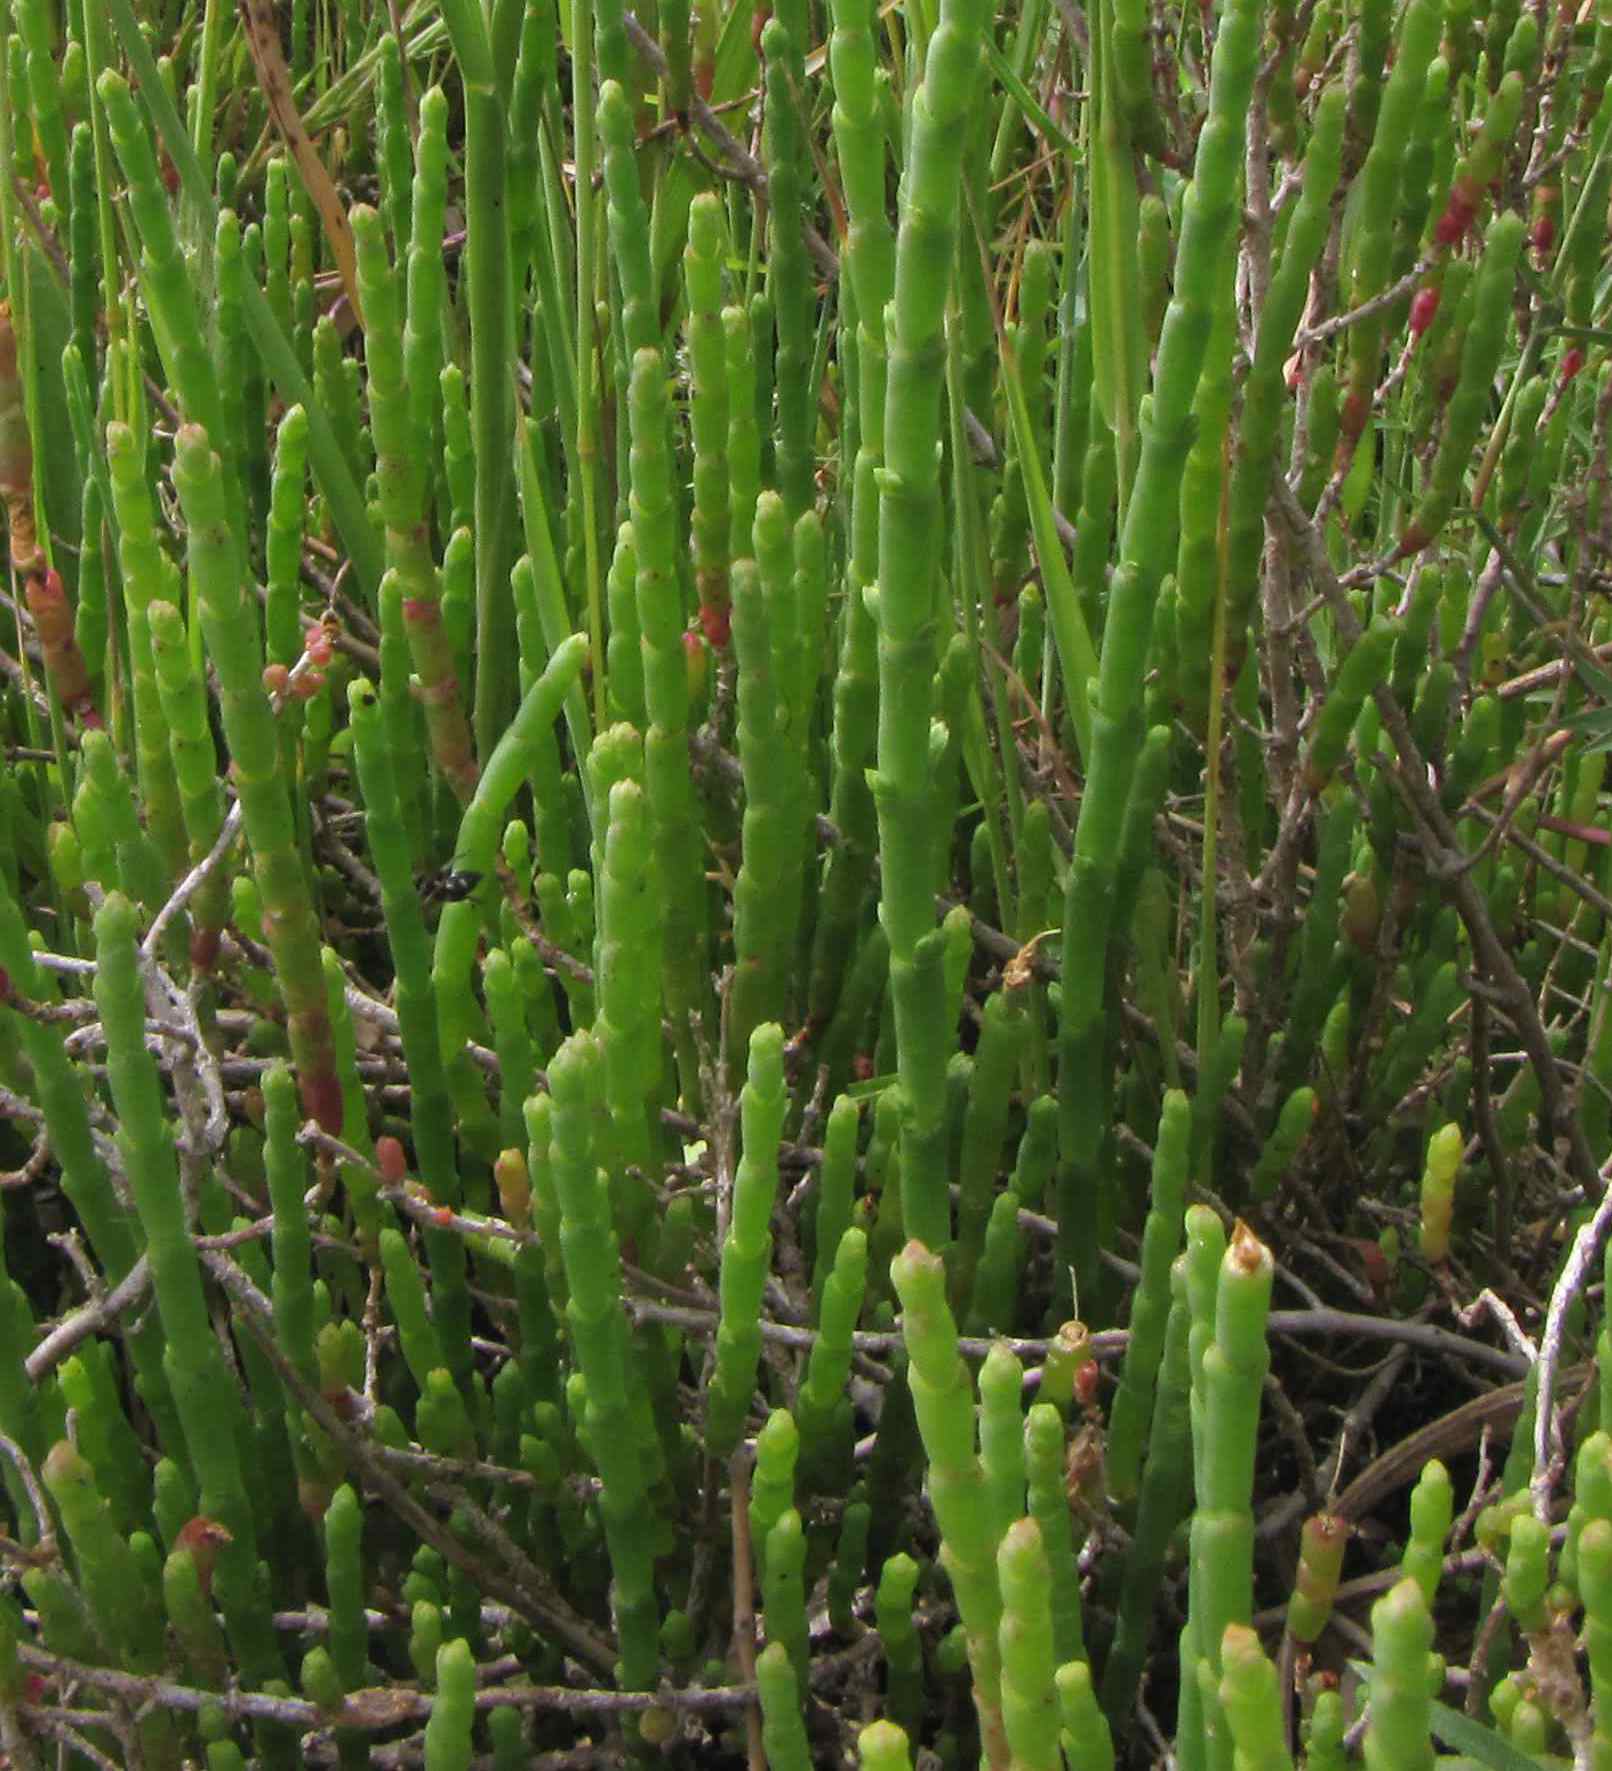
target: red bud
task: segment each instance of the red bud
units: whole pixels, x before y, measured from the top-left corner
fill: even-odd
[[[232,1534],[221,1524],[202,1515],[192,1517],[176,1535],[175,1548],[189,1551],[194,1561],[203,1596],[210,1594],[213,1573],[219,1549],[233,1541]]]
[[[1447,206],[1435,227],[1435,237],[1439,244],[1451,248],[1458,243],[1469,229],[1476,215],[1476,204],[1474,199],[1459,188],[1451,191]]]
[[[401,1142],[394,1136],[383,1136],[376,1140],[375,1155],[377,1167],[388,1184],[397,1185],[405,1179],[407,1172],[407,1159]]]
[[[1090,1409],[1094,1404],[1099,1390],[1100,1370],[1095,1358],[1082,1364],[1076,1371],[1074,1389],[1075,1399],[1082,1409]]]

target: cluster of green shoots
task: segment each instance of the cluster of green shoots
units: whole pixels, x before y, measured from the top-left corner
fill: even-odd
[[[1612,1764],[1612,1341],[1588,1359],[1612,1130],[1612,852],[1600,811],[1612,707],[1611,6],[1488,0],[1020,0],[776,0],[770,13],[716,0],[422,0],[389,7],[8,0],[0,33],[0,478],[11,564],[0,620],[0,1752],[12,1767],[697,1765],[1103,1771],[1172,1751],[1180,1771]],[[1394,1422],[1413,1371],[1430,1436]]]

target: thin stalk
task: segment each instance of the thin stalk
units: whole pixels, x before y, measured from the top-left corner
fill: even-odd
[[[463,80],[466,111],[466,252],[469,283],[472,407],[476,460],[475,521],[477,667],[473,718],[476,756],[490,756],[514,698],[515,627],[507,586],[510,530],[514,512],[514,480],[508,469],[515,414],[512,370],[514,335],[506,219],[505,113],[486,16],[472,0],[444,0],[443,12]]]
[[[593,78],[594,24],[592,0],[572,0],[572,91],[576,253],[575,346],[576,427],[574,453],[580,491],[585,603],[594,666],[593,688],[595,728],[602,731],[608,722],[606,655],[604,641],[604,599],[599,542],[599,491],[598,376],[596,359],[595,292],[598,277],[597,200],[594,193],[597,151]]]

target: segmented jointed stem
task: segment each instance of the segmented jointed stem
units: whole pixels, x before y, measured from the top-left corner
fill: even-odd
[[[762,1590],[767,1633],[770,1643],[781,1645],[787,1653],[795,1678],[797,1693],[803,1697],[808,1687],[810,1650],[804,1579],[806,1540],[800,1513],[792,1506],[787,1508],[768,1531],[762,1567]]]
[[[261,448],[261,440],[247,437],[248,396],[253,352],[247,335],[244,308],[246,278],[250,274],[243,251],[241,226],[235,213],[227,207],[219,210],[213,244],[214,304],[213,319],[222,439],[215,444],[224,458],[235,464],[237,483],[244,483],[245,466]]]
[[[302,649],[300,569],[305,525],[305,485],[308,427],[306,411],[295,404],[284,413],[277,430],[265,546],[266,574],[266,653],[269,661],[290,668],[298,661]]]
[[[461,803],[469,800],[477,780],[476,760],[462,703],[453,647],[443,625],[438,574],[430,547],[426,469],[431,450],[431,435],[417,427],[404,372],[404,343],[397,274],[388,260],[379,212],[361,204],[351,216],[365,323],[368,403],[375,446],[380,508],[385,528],[388,576],[395,575],[435,763]]]
[[[1024,1440],[1027,1501],[1026,1512],[1040,1527],[1042,1550],[1047,1562],[1050,1612],[1055,1664],[1086,1659],[1077,1542],[1067,1489],[1067,1463],[1063,1422],[1056,1407],[1048,1401],[1031,1405],[1026,1418]]]
[[[435,1656],[435,1694],[425,1732],[425,1764],[428,1771],[469,1771],[472,1755],[476,1687],[475,1662],[469,1645],[462,1636],[441,1645]]]
[[[711,1457],[727,1457],[737,1445],[751,1398],[761,1346],[760,1308],[772,1251],[771,1215],[778,1184],[778,1147],[787,1101],[783,1070],[783,1032],[775,1023],[758,1026],[751,1037],[748,1076],[740,1097],[742,1153],[735,1176],[731,1216],[722,1251],[720,1280],[721,1316],[716,1338],[715,1360],[707,1392],[706,1447]]]
[[[211,657],[218,675],[222,716],[256,879],[262,895],[265,931],[275,956],[277,981],[286,1004],[291,1044],[305,1110],[333,1135],[339,1135],[343,1114],[319,951],[319,933],[295,836],[290,797],[273,716],[261,686],[262,658],[256,610],[249,604],[235,540],[224,514],[224,487],[218,461],[201,426],[188,425],[177,436],[173,477],[190,531],[190,572]]]
[[[114,422],[106,428],[106,455],[119,538],[119,552],[135,714],[135,747],[147,825],[173,878],[182,877],[190,862],[165,715],[158,686],[146,610],[154,599],[179,600],[178,574],[159,544],[151,493],[145,477],[144,455],[130,427]]]
[[[1406,1578],[1376,1602],[1372,1610],[1373,1661],[1370,1714],[1364,1742],[1364,1759],[1369,1771],[1420,1771],[1436,1762],[1429,1727],[1431,1702],[1427,1674],[1428,1655],[1433,1641],[1433,1618],[1417,1582]]]
[[[1194,1375],[1192,1404],[1198,1452],[1194,1465],[1197,1504],[1191,1522],[1192,1610],[1183,1636],[1182,1665],[1199,1682],[1204,1705],[1202,1752],[1209,1767],[1231,1766],[1230,1740],[1216,1718],[1221,1641],[1229,1625],[1248,1625],[1252,1614],[1253,1487],[1261,1393],[1269,1359],[1265,1328],[1274,1266],[1269,1250],[1241,1223],[1234,1230],[1219,1267],[1212,1332]]]
[[[598,1011],[593,1030],[602,1050],[605,1100],[611,1127],[614,1172],[621,1176],[615,1218],[624,1238],[638,1239],[648,1233],[655,1208],[654,1194],[642,1178],[653,1172],[654,1092],[647,1087],[662,1070],[661,1000],[662,909],[657,889],[648,810],[641,782],[627,777],[598,797],[608,804],[609,818],[597,880],[597,921],[594,966]]]
[[[444,353],[443,316],[446,293],[442,245],[446,202],[447,100],[440,86],[433,86],[420,97],[412,195],[412,220],[406,262],[406,305],[403,336],[403,368],[413,434],[434,452],[441,430],[441,377]],[[435,492],[435,474],[427,481],[428,497]],[[445,526],[452,512],[438,512]]]
[[[818,1331],[795,1405],[809,1468],[827,1488],[826,1473],[846,1474],[853,1417],[847,1386],[852,1354],[852,1336],[866,1290],[868,1258],[866,1235],[860,1229],[849,1226],[841,1236],[832,1265],[822,1286],[817,1289]]]
[[[15,17],[27,63],[27,105],[48,180],[50,194],[65,218],[71,198],[68,138],[59,65],[55,44],[52,10],[43,0],[25,0],[17,7]]]
[[[877,766],[871,778],[879,826],[882,887],[880,913],[890,947],[890,986],[896,1017],[897,1064],[910,1115],[903,1134],[903,1213],[907,1232],[933,1250],[951,1241],[944,1140],[945,1059],[949,1043],[938,963],[919,952],[934,929],[933,883],[936,864],[930,756],[931,681],[936,662],[937,598],[941,542],[938,444],[944,368],[942,325],[958,228],[965,115],[975,96],[986,13],[976,0],[950,0],[930,41],[924,79],[912,102],[912,129],[897,238],[884,429],[885,461],[879,484],[878,615],[879,692]]]
[[[199,1483],[201,1511],[226,1528],[230,1541],[220,1548],[216,1590],[243,1673],[254,1680],[274,1676],[281,1664],[265,1590],[260,1585],[255,1518],[240,1460],[241,1393],[214,1335],[180,1185],[173,1131],[167,1119],[155,1060],[145,1045],[145,998],[136,955],[134,909],[125,897],[112,892],[97,913],[95,994],[108,1044],[108,1072],[119,1120],[118,1142],[145,1237],[153,1288],[166,1341],[163,1363]]]
[[[856,1101],[841,1093],[831,1106],[823,1137],[823,1159],[819,1168],[815,1226],[816,1246],[811,1289],[815,1308],[820,1315],[827,1277],[840,1257],[841,1237],[851,1227],[860,1113]]]
[[[910,1241],[892,1265],[892,1278],[902,1305],[902,1330],[909,1357],[908,1380],[928,1465],[927,1487],[942,1541],[941,1563],[951,1581],[966,1634],[985,1759],[993,1771],[1010,1764],[1010,1751],[1003,1728],[1001,1694],[1001,1647],[997,1636],[1003,1610],[996,1568],[997,1539],[987,1498],[985,1474],[975,1448],[973,1386],[958,1352],[956,1328],[946,1304],[942,1257]]]
[[[1264,1652],[1254,1631],[1244,1625],[1228,1625],[1221,1643],[1222,1673],[1218,1696],[1235,1746],[1238,1771],[1291,1771],[1292,1762],[1281,1726],[1280,1684],[1277,1669]]]
[[[801,1436],[789,1409],[774,1409],[756,1437],[755,1465],[752,1473],[748,1514],[752,1547],[758,1566],[764,1569],[766,1541],[770,1531],[794,1503],[796,1469],[801,1449]]]
[[[700,193],[689,206],[688,241],[682,258],[688,311],[685,329],[690,368],[690,424],[692,449],[693,505],[690,520],[691,549],[700,622],[707,641],[719,651],[728,643],[731,500],[727,472],[729,405],[726,347],[721,318],[722,263],[726,242],[726,225],[721,203],[712,193]]]
[[[274,1219],[273,1240],[274,1267],[273,1296],[277,1339],[296,1370],[311,1383],[316,1378],[315,1337],[316,1311],[312,1274],[312,1242],[304,1199],[308,1183],[306,1159],[296,1142],[295,1092],[289,1070],[278,1062],[266,1073],[263,1083],[266,1127],[265,1164]]]
[[[100,1629],[129,1670],[150,1674],[162,1670],[163,1621],[153,1590],[142,1574],[130,1545],[116,1528],[106,1501],[98,1490],[92,1465],[69,1440],[60,1440],[44,1461],[42,1473],[48,1491],[55,1501],[74,1552],[80,1582]],[[169,1737],[163,1762],[173,1762],[174,1744]],[[160,1750],[156,1739],[148,1737],[143,1743],[148,1750]],[[164,1717],[163,1735],[171,1735],[171,1717]]]
[[[701,1093],[692,1034],[692,1022],[702,1014],[709,983],[705,957],[706,912],[700,840],[688,754],[689,689],[683,642],[684,622],[675,537],[675,515],[667,441],[669,426],[664,366],[658,349],[639,350],[632,360],[629,405],[631,433],[631,513],[638,560],[637,601],[649,729],[645,736],[645,778],[667,911],[665,929],[665,997],[678,1059],[680,1089],[686,1103],[698,1102]]]
[[[1402,1558],[1402,1574],[1418,1581],[1429,1606],[1433,1605],[1442,1573],[1445,1548],[1453,1519],[1453,1490],[1447,1468],[1435,1458],[1424,1465],[1410,1499],[1410,1531]],[[1584,1484],[1575,1484],[1576,1493],[1583,1494]]]
[[[764,1017],[788,1018],[793,1005],[790,987],[799,937],[809,819],[806,713],[799,691],[802,646],[796,558],[782,497],[769,491],[757,501],[753,561],[740,562],[735,586],[742,584],[743,608],[735,610],[735,639],[741,678],[741,743],[748,738],[744,858],[735,897],[735,937],[740,966],[730,1004],[737,1050],[743,1051],[750,1027]]]
[[[643,658],[636,600],[637,554],[632,523],[624,521],[619,527],[607,579],[607,600],[610,630],[607,655],[609,668],[609,711],[612,717],[641,730],[646,723]]]
[[[1140,1279],[1131,1307],[1131,1335],[1111,1411],[1107,1472],[1112,1492],[1118,1496],[1135,1495],[1154,1414],[1155,1379],[1163,1352],[1170,1304],[1170,1271],[1181,1245],[1192,1115],[1188,1098],[1176,1089],[1165,1094],[1155,1143],[1149,1209],[1143,1232]]]
[[[761,39],[766,91],[763,138],[768,177],[768,292],[776,330],[774,374],[777,405],[776,476],[791,521],[799,517],[813,504],[816,390],[809,386],[815,328],[813,285],[802,233],[810,166],[802,108],[804,100],[804,45],[794,34],[805,25],[804,8],[780,7],[764,28]],[[791,28],[784,13],[799,13]]]
[[[1579,1583],[1586,1611],[1585,1644],[1590,1672],[1595,1733],[1595,1752],[1599,1758],[1612,1749],[1612,1521],[1603,1518],[1591,1521],[1584,1530],[1579,1545]]]
[[[885,1707],[890,1720],[915,1733],[922,1726],[924,1686],[922,1645],[912,1612],[920,1568],[905,1552],[888,1558],[881,1569],[875,1596],[875,1618],[886,1667]]]
[[[561,1243],[570,1295],[566,1313],[578,1366],[586,1380],[588,1446],[602,1478],[600,1506],[612,1566],[623,1685],[629,1689],[649,1688],[657,1677],[659,1620],[653,1573],[654,1536],[645,1483],[646,1470],[629,1393],[637,1384],[624,1311],[620,1263],[606,1184],[596,1164],[591,1125],[601,1100],[601,1053],[592,1035],[583,1031],[568,1038],[550,1065],[554,1179],[562,1217]]]
[[[633,115],[627,96],[615,79],[606,79],[600,90],[596,120],[604,150],[604,176],[608,202],[607,215],[612,259],[622,292],[621,321],[624,351],[630,364],[640,350],[660,350],[660,326],[651,259],[649,218],[640,183]]]
[[[411,198],[412,160],[405,104],[402,60],[397,37],[388,32],[377,45],[378,63],[375,90],[376,101],[377,169],[380,175],[382,207],[391,231],[394,255],[400,264],[408,258],[413,218]]]
[[[993,1188],[1008,1128],[1012,1092],[1017,1079],[1026,1031],[1023,992],[1003,987],[987,997],[972,1070],[958,1162],[959,1194],[957,1268],[953,1290],[958,1298],[971,1298],[974,1268],[981,1254],[992,1206]]]
[[[811,1757],[802,1716],[799,1685],[786,1646],[774,1641],[757,1657],[756,1676],[762,1715],[762,1742],[768,1765],[779,1771],[808,1771]],[[864,1755],[864,1767],[870,1763]]]
[[[996,1561],[1003,1606],[999,1634],[1002,1669],[1002,1717],[1016,1771],[1061,1771],[1058,1714],[1049,1699],[1054,1677],[1053,1631],[1049,1605],[1050,1569],[1037,1521],[1024,1517],[1010,1526],[999,1543]]]

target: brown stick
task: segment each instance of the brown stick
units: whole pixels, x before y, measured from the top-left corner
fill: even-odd
[[[346,298],[361,324],[362,310],[358,292],[355,249],[347,214],[340,197],[294,104],[291,76],[280,47],[279,29],[271,0],[240,0],[239,8],[246,39],[262,90],[278,130],[295,160],[305,186],[319,213],[340,274]]]

